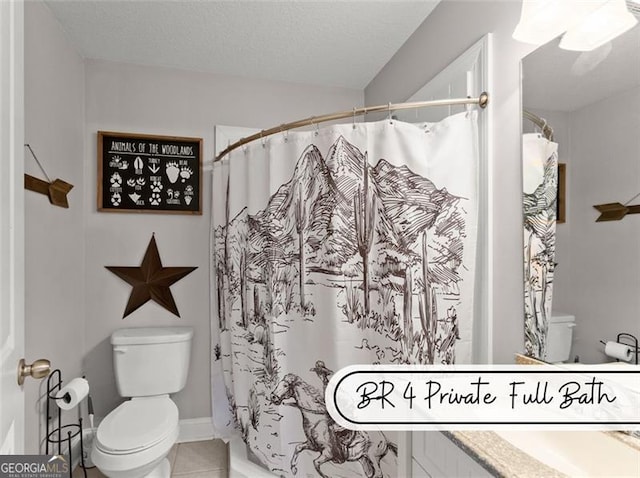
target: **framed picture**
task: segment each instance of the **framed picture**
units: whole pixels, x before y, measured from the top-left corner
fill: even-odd
[[[97,145],[98,167],[97,192],[98,210],[102,212],[111,212],[185,214],[202,215],[202,138],[150,135],[99,131]]]
[[[566,163],[558,163],[558,185],[557,200],[556,223],[566,223]]]

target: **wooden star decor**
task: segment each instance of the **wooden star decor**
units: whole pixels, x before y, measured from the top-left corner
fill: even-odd
[[[124,314],[123,319],[150,300],[154,301],[180,318],[179,313],[171,292],[170,286],[192,272],[198,267],[163,267],[157,247],[154,234],[150,241],[140,267],[122,267],[106,266],[104,267],[131,285],[132,289]]]

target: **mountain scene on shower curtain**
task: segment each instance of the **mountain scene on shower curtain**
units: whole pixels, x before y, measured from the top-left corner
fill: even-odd
[[[381,476],[374,470],[383,469],[385,476],[395,476],[398,454],[392,439],[378,432],[349,432],[337,426],[326,412],[323,391],[330,375],[351,360],[355,363],[455,363],[456,342],[461,339],[456,308],[461,303],[460,289],[467,200],[449,192],[404,166],[395,166],[391,160],[402,163],[406,158],[371,158],[340,136],[324,155],[315,145],[309,145],[299,157],[289,181],[281,185],[258,212],[250,214],[246,207],[232,217],[230,211],[233,183],[227,180],[224,221],[213,230],[216,304],[221,343],[230,343],[232,349],[218,348],[214,359],[222,363],[233,418],[255,457],[278,476],[313,476],[341,478]],[[340,353],[331,342],[317,348],[317,341],[327,337],[329,329],[339,336]],[[303,344],[305,359],[286,357],[298,344]]]
[[[252,216],[248,214],[246,208],[230,221],[227,232],[219,227],[215,234],[221,238],[225,233],[229,233],[228,244],[243,245],[248,242],[250,252],[247,275],[251,279],[261,279],[265,264],[272,261],[296,265],[299,252],[295,220],[297,201],[302,197],[305,219],[306,248],[308,252],[306,263],[309,271],[335,275],[354,275],[358,265],[353,263],[358,253],[355,228],[353,199],[362,182],[364,157],[357,148],[340,138],[331,149],[325,161],[317,148],[313,144],[304,152],[289,182],[281,186],[271,198],[266,208]],[[430,278],[442,286],[454,289],[458,280],[457,267],[461,262],[463,216],[460,212],[460,199],[448,193],[446,189],[439,190],[429,180],[414,173],[405,166],[397,167],[381,158],[375,167],[369,167],[371,193],[376,199],[375,241],[380,245],[377,274],[380,278],[404,272],[404,265],[409,260],[417,260],[419,255],[414,246],[418,245],[420,234],[426,229],[436,226],[435,235],[442,239],[442,248],[430,262]],[[217,245],[223,245],[224,240],[217,240]],[[219,257],[224,255],[223,251],[218,251]]]
[[[546,340],[551,309],[553,279],[555,267],[555,241],[558,177],[557,153],[553,153],[545,162],[543,179],[532,194],[525,193],[523,199],[524,229],[524,261],[525,329],[525,351],[527,355],[537,358],[544,359],[546,352]]]
[[[246,208],[215,230],[215,252],[220,276],[226,276],[226,284],[218,283],[218,294],[229,310],[218,310],[221,328],[227,328],[227,316],[232,313],[230,305],[239,303],[243,325],[260,315],[278,316],[300,308],[309,320],[313,320],[314,307],[311,286],[318,285],[341,289],[344,302],[342,308],[348,322],[358,322],[362,328],[373,327],[390,335],[410,349],[427,342],[439,349],[438,343],[447,345],[441,350],[432,350],[423,358],[406,350],[401,358],[394,353],[396,362],[452,362],[455,338],[447,337],[455,327],[455,309],[438,311],[436,297],[458,296],[464,237],[464,199],[438,188],[428,179],[413,172],[406,166],[395,166],[383,158],[371,167],[366,154],[340,136],[324,157],[315,145],[309,145],[298,160],[290,181],[280,186],[263,209],[250,215]],[[355,202],[359,195],[368,204],[373,226],[367,253],[367,275],[369,302],[376,296],[382,308],[364,304],[363,258],[359,250],[356,210],[361,214],[366,205],[357,209]],[[421,326],[413,334],[413,320],[419,318]],[[273,296],[286,297],[278,304],[270,303]],[[403,314],[412,316],[403,328]],[[261,314],[254,311],[262,305],[268,309]],[[366,193],[363,184],[365,175],[369,181]],[[305,278],[300,287],[300,270]],[[438,328],[443,336],[437,341]]]

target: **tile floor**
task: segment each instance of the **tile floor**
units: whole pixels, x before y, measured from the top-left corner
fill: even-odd
[[[227,445],[220,440],[209,440],[196,442],[182,443],[174,445],[168,457],[171,464],[171,474],[172,478],[228,478],[228,454]],[[87,470],[87,478],[105,478],[96,468],[91,468]],[[83,478],[82,468],[78,467],[74,470],[73,478]]]

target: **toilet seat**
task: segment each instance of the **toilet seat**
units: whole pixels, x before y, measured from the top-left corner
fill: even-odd
[[[133,453],[114,454],[101,450],[96,441],[91,452],[92,461],[105,476],[113,478],[138,478],[147,476],[152,470],[156,469],[167,456],[177,439],[179,431],[179,427],[176,423],[174,430],[164,439],[156,444],[144,450]],[[169,478],[169,472],[161,475]]]
[[[123,403],[115,409],[101,422],[96,435],[96,447],[105,453],[115,455],[123,455],[137,453],[150,448],[166,439],[170,435],[175,434],[178,424],[178,409],[174,402],[166,395],[150,397],[137,397]]]

